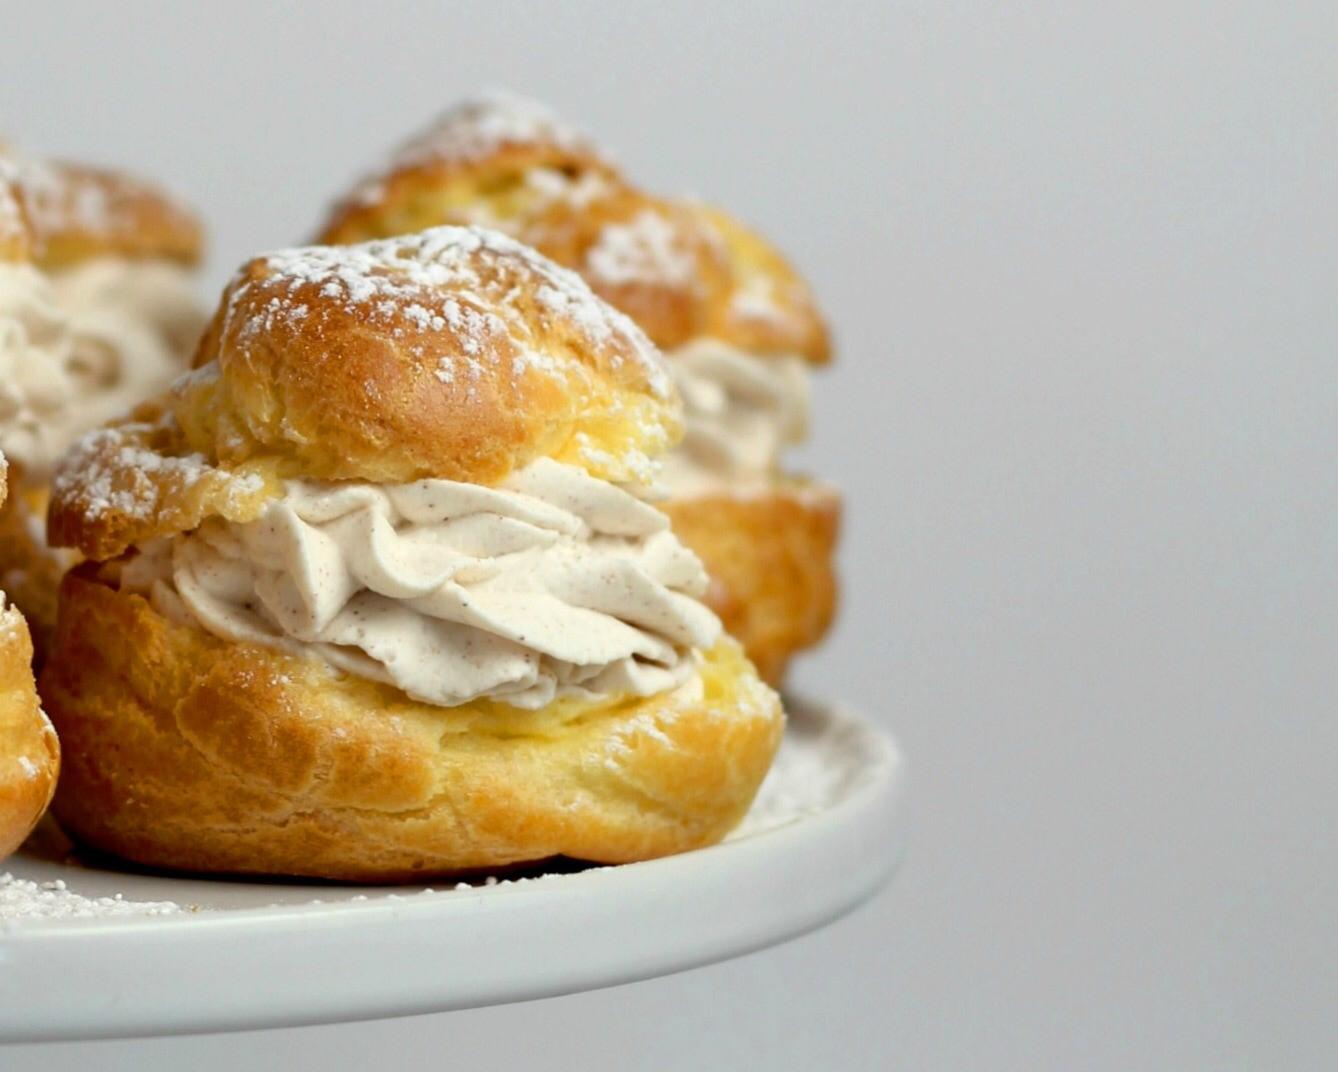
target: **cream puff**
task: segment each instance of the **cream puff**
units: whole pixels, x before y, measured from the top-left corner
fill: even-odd
[[[40,660],[52,628],[59,577],[75,558],[49,552],[43,530],[51,468],[56,458],[82,433],[128,411],[137,403],[159,392],[186,367],[205,318],[194,295],[191,274],[201,252],[201,229],[196,217],[154,186],[124,175],[73,164],[43,161],[4,151],[0,170],[27,233],[21,258],[17,253],[0,273],[0,443],[12,459],[14,487],[9,506],[0,516],[0,579],[31,622]]]
[[[646,496],[659,458],[681,434],[679,399],[654,346],[632,322],[598,299],[577,276],[495,232],[447,227],[371,244],[286,250],[250,261],[229,283],[188,375],[130,420],[87,435],[63,462],[54,484],[49,535],[90,558],[64,578],[54,652],[40,681],[66,755],[54,809],[64,828],[90,845],[147,865],[188,870],[388,881],[567,857],[613,864],[679,852],[718,841],[744,814],[775,752],[784,720],[778,700],[702,600],[708,576]]]
[[[837,591],[833,562],[840,512],[839,496],[826,484],[787,474],[780,465],[783,450],[807,435],[810,369],[830,361],[829,335],[809,289],[775,248],[722,211],[688,201],[656,198],[635,188],[591,141],[533,102],[500,95],[456,106],[338,204],[320,236],[324,242],[355,242],[445,224],[481,224],[501,230],[582,274],[595,292],[633,318],[664,352],[685,403],[686,436],[667,461],[663,481],[675,529],[704,560],[713,580],[708,600],[769,682],[779,682],[792,655],[820,641],[832,621]]]

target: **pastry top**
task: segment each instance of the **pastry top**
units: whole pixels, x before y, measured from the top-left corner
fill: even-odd
[[[815,364],[830,358],[828,333],[809,288],[774,247],[723,212],[691,201],[657,198],[633,187],[583,136],[570,131],[538,106],[491,98],[454,108],[392,160],[382,176],[366,181],[337,206],[322,232],[322,241],[345,243],[412,231],[440,224],[481,224],[501,230],[582,274],[598,294],[636,319],[660,348],[671,349],[707,335],[756,355],[799,354]]]
[[[585,136],[538,102],[506,93],[492,93],[458,103],[440,116],[428,128],[393,152],[385,168],[361,180],[335,210],[324,240],[341,244],[425,229],[445,223],[495,225],[505,220],[541,211],[556,196],[580,197],[622,183],[616,166]],[[400,224],[396,230],[386,230],[381,224],[392,218]]]
[[[192,266],[200,261],[204,232],[198,217],[157,185],[124,173],[71,162],[41,160],[10,153],[6,162],[19,201],[30,223],[34,259],[42,269],[53,270],[105,255],[132,260],[165,260]]]
[[[597,299],[579,278],[503,236],[479,229],[441,228],[348,247],[306,247],[254,258],[232,279],[195,355],[196,374],[178,390],[174,409],[192,448],[233,466],[262,453],[287,458],[293,475],[319,479],[400,482],[433,477],[491,485],[539,455],[580,462],[604,479],[625,480],[649,474],[644,460],[667,449],[678,434],[677,400],[657,352],[631,321]]]
[[[293,248],[253,259],[234,276],[198,349],[193,372],[179,380],[168,397],[140,409],[134,421],[90,435],[67,457],[54,483],[49,532],[53,544],[78,546],[88,557],[107,558],[145,539],[187,530],[215,513],[231,521],[251,521],[288,478],[402,483],[431,477],[492,486],[539,457],[552,457],[610,481],[645,480],[654,474],[652,458],[668,450],[681,434],[679,401],[655,348],[631,321],[595,297],[580,278],[503,236],[476,229],[446,228],[354,246]]]

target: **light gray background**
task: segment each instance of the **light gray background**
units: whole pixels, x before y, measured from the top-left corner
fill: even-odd
[[[799,684],[855,700],[897,732],[913,763],[914,832],[908,861],[892,890],[843,924],[771,952],[661,981],[547,1002],[397,1022],[158,1042],[20,1048],[0,1054],[5,1069],[347,1067],[410,1058],[423,1067],[859,1069],[1322,1069],[1338,1064],[1338,867],[1334,863],[1338,589],[1338,405],[1335,200],[1338,17],[1333,3],[985,4],[671,5],[313,4],[303,8],[229,0],[211,5],[5,6],[0,41],[0,130],[24,145],[135,166],[172,182],[206,212],[212,228],[211,289],[244,254],[304,237],[331,196],[380,151],[461,93],[495,82],[545,97],[615,147],[631,172],[656,189],[697,192],[731,207],[777,239],[813,280],[838,332],[840,359],[818,387],[816,437],[801,459],[848,489],[844,618],[827,648],[800,667]]]

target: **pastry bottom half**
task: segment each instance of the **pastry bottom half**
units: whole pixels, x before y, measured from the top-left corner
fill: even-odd
[[[674,531],[703,561],[712,579],[706,602],[719,615],[727,632],[739,640],[765,680],[778,686],[792,656],[823,638],[833,619],[837,597],[834,555],[840,520],[840,500],[836,492],[825,485],[787,480],[757,490],[712,492],[659,504],[672,519]]]
[[[32,645],[25,621],[18,611],[10,607],[0,610],[0,858],[7,856],[25,839],[45,810],[56,788],[60,757],[58,741],[39,704],[31,669]]]
[[[561,856],[609,864],[674,854],[718,841],[742,818],[773,758],[784,725],[780,702],[728,638],[702,657],[701,688],[595,704],[562,699],[534,713],[483,700],[451,709],[418,703],[393,688],[335,670],[320,660],[224,641],[159,615],[144,598],[108,587],[88,564],[68,573],[60,592],[59,629],[40,684],[66,756],[53,810],[70,835],[96,848],[142,864],[188,871],[308,876],[378,883],[497,868]]]

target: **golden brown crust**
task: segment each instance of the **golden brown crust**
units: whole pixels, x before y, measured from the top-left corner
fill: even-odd
[[[189,266],[200,262],[203,246],[203,228],[197,216],[156,185],[125,173],[69,162],[28,159],[17,161],[19,194],[32,229],[34,259],[44,270],[54,270],[100,256],[174,261]]]
[[[722,338],[743,351],[759,355],[797,353],[815,364],[828,364],[831,358],[830,336],[811,289],[774,245],[719,208],[701,204],[688,205],[704,227],[718,239],[729,267],[731,289],[727,300],[715,309],[716,320],[707,334]]]
[[[835,491],[823,485],[786,482],[749,494],[722,493],[669,501],[660,506],[670,515],[675,533],[700,556],[712,578],[706,601],[719,616],[727,631],[741,643],[765,681],[778,684],[792,655],[819,642],[834,617],[837,593],[834,558],[840,518],[840,499]]]
[[[728,305],[733,284],[722,246],[699,220],[691,206],[620,188],[587,203],[557,202],[544,214],[518,228],[518,237],[559,262],[578,270],[597,294],[633,318],[659,346],[668,351],[695,338],[725,331],[723,308]]]
[[[23,484],[16,475],[16,486],[6,502],[0,495],[0,584],[12,603],[26,618],[32,641],[34,667],[40,669],[54,634],[59,583],[64,572],[77,561],[77,556],[68,551],[50,548],[43,537],[45,516],[50,495],[46,485]]]
[[[191,447],[229,467],[268,454],[304,477],[399,482],[431,477],[492,484],[540,455],[581,464],[596,475],[615,480],[644,475],[648,457],[666,450],[680,433],[676,396],[654,348],[630,320],[598,301],[579,278],[500,235],[475,229],[444,228],[353,247],[314,247],[255,258],[233,278],[197,352],[196,367],[216,361],[218,376],[196,376],[172,402]]]
[[[635,319],[659,347],[669,349],[708,334],[754,354],[797,353],[818,364],[830,357],[828,333],[811,292],[776,248],[722,212],[689,202],[655,198],[633,187],[581,137],[571,134],[558,146],[542,127],[515,121],[505,102],[489,111],[488,102],[477,102],[449,112],[414,145],[431,147],[396,156],[382,178],[366,182],[336,207],[321,233],[323,241],[345,243],[409,232],[443,224],[481,224],[501,230],[584,276],[596,292]],[[474,135],[484,121],[511,132],[508,138],[491,142]]]
[[[546,211],[553,186],[589,191],[622,184],[620,172],[591,141],[538,104],[508,95],[496,95],[456,104],[416,138],[395,152],[384,170],[360,182],[333,210],[321,241],[344,244],[419,231],[445,223],[493,226],[508,220],[529,219]]]
[[[55,813],[70,832],[96,847],[145,864],[189,870],[304,875],[363,881],[387,881],[500,866],[558,855],[617,863],[684,851],[719,840],[744,814],[775,752],[783,722],[778,700],[757,678],[732,641],[722,641],[703,665],[704,696],[693,701],[680,692],[598,708],[519,713],[481,701],[455,709],[412,703],[396,690],[334,671],[324,663],[223,641],[164,619],[143,598],[114,591],[83,566],[64,580],[57,646],[41,682],[67,757]]]
[[[130,546],[197,527],[206,517],[217,516],[240,522],[256,519],[268,501],[283,492],[272,458],[231,468],[215,465],[192,453],[177,424],[159,403],[145,403],[127,421],[86,435],[63,457],[53,480],[47,523],[47,540],[52,547],[73,547],[89,558],[102,560],[116,556]]]
[[[60,750],[56,736],[40,707],[31,670],[32,648],[26,624],[17,609],[0,609],[0,858],[7,856],[23,841],[41,816],[55,791],[60,760]]]

